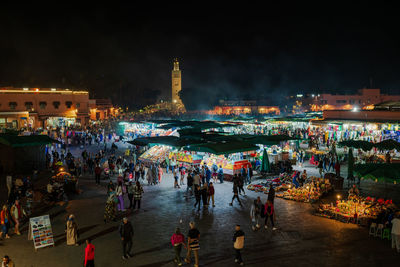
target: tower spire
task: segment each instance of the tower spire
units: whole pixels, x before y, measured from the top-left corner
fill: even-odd
[[[172,77],[172,98],[171,96],[172,103],[174,107],[179,109],[183,108],[184,110],[184,106],[182,102],[179,94],[181,90],[181,71],[179,68],[179,63],[177,58],[174,58],[173,64]]]
[[[172,70],[176,71],[179,71],[179,63],[177,58],[175,58],[174,61],[174,69]]]

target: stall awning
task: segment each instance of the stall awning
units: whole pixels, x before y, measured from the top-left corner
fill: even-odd
[[[363,149],[364,151],[368,151],[375,147],[381,150],[390,150],[395,149],[400,152],[400,143],[392,139],[388,139],[378,143],[372,143],[367,141],[359,140],[351,140],[339,142],[339,146],[344,146]]]
[[[13,147],[37,146],[44,145],[52,143],[61,143],[58,141],[53,139],[46,135],[37,135],[21,136],[10,134],[0,134],[0,144],[1,144]]]
[[[361,148],[362,150],[367,151],[371,150],[374,144],[367,141],[359,140],[349,140],[347,141],[343,141],[339,142],[338,146],[343,146],[352,147],[357,149]]]
[[[182,149],[189,151],[204,152],[211,153],[217,155],[229,154],[241,152],[253,151],[258,149],[258,147],[252,144],[245,142],[233,141],[231,142],[227,142],[207,143],[194,145],[186,146]]]
[[[299,140],[299,139],[295,137],[291,137],[287,135],[245,135],[244,137],[243,135],[243,140],[250,143],[254,144],[273,145],[279,144],[281,142],[292,140]]]
[[[176,147],[181,147],[186,145],[190,145],[195,143],[197,143],[190,140],[186,140],[173,136],[156,136],[158,137],[153,137],[137,138],[132,141],[128,141],[128,143],[135,145],[144,146],[150,144],[158,144],[171,146]]]
[[[398,181],[400,178],[400,163],[369,163],[367,164],[358,164],[354,166],[354,173],[359,176],[365,179],[370,179],[380,181],[389,182]]]

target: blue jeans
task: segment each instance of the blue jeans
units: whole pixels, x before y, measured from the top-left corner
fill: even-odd
[[[223,175],[222,174],[218,174],[218,177],[221,183],[223,183]]]

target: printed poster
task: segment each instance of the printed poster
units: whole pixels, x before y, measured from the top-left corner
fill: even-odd
[[[50,219],[49,215],[46,215],[42,216],[30,218],[30,238],[28,239],[32,239],[34,243],[34,248],[36,249],[45,247],[50,246],[54,246],[53,232],[52,231]]]

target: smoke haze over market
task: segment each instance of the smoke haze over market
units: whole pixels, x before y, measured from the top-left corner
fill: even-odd
[[[347,16],[324,14],[309,16],[294,15],[247,19],[239,17],[224,18],[220,16],[198,17],[185,17],[178,14],[164,17],[148,18],[132,15],[132,9],[123,7],[116,9],[100,7],[80,11],[64,9],[51,13],[44,11],[31,12],[30,6],[21,9],[3,10],[0,32],[4,38],[0,45],[0,56],[2,60],[0,71],[0,86],[55,87],[78,89],[87,89],[96,97],[111,97],[114,103],[133,108],[139,108],[170,97],[172,59],[178,58],[182,72],[182,99],[187,109],[211,108],[220,99],[260,99],[279,104],[288,95],[300,93],[354,93],[358,89],[367,87],[379,88],[386,93],[400,94],[399,42],[394,32],[399,23],[396,17],[384,16],[378,10],[373,20],[361,13]]]

